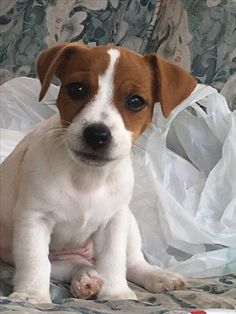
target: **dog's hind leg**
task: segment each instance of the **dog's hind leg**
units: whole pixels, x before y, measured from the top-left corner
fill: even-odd
[[[100,275],[96,271],[92,263],[87,260],[79,255],[74,258],[70,260],[61,260],[52,262],[52,267],[51,278],[61,281],[71,282],[70,291],[74,297],[86,299],[96,295],[100,291],[103,281]]]
[[[166,292],[170,290],[176,290],[181,289],[185,286],[185,281],[181,275],[171,272],[167,271],[156,266],[150,265],[144,258],[141,248],[141,238],[137,223],[135,218],[130,211],[130,223],[127,250],[127,279],[143,287],[149,291],[154,293],[161,292]]]

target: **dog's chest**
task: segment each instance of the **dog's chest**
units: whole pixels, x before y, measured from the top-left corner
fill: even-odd
[[[89,189],[83,188],[76,188],[68,184],[66,189],[61,197],[60,204],[57,211],[57,222],[54,228],[50,247],[57,250],[64,249],[81,247],[99,228],[105,225],[118,210],[122,209],[123,206],[128,205],[129,199],[131,192],[126,188],[117,181],[111,182],[104,184],[98,184]]]

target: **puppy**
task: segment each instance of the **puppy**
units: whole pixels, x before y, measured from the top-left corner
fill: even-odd
[[[86,298],[96,294],[98,298],[136,299],[135,295],[128,286],[127,279],[153,292],[163,292],[184,287],[184,280],[181,276],[150,265],[145,261],[141,249],[141,239],[136,221],[128,206],[132,196],[134,178],[130,156],[131,145],[151,122],[154,104],[160,101],[164,117],[168,116],[173,108],[190,95],[196,85],[194,78],[177,66],[169,63],[153,54],[142,56],[123,48],[110,46],[90,48],[78,43],[71,43],[56,46],[43,52],[38,59],[38,74],[42,85],[39,100],[43,100],[54,74],[61,82],[57,105],[60,112],[29,133],[1,165],[1,183],[0,256],[4,261],[14,264],[16,268],[12,298],[37,303],[50,302],[49,288],[50,274],[55,279],[71,281],[71,291],[74,296]]]

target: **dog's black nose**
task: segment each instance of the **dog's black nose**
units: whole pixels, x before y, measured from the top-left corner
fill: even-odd
[[[110,142],[111,138],[111,133],[108,127],[107,127],[103,124],[93,124],[88,126],[84,129],[83,136],[85,141],[88,146],[95,150],[98,149],[103,148]]]

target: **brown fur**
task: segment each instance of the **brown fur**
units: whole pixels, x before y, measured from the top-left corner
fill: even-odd
[[[168,117],[171,111],[186,98],[189,96],[196,86],[196,80],[188,73],[180,67],[174,64],[170,63],[158,56],[154,54],[150,54],[145,57],[151,65],[154,81],[154,93],[157,98],[155,99],[161,103],[163,115],[166,117]]]
[[[39,100],[43,98],[51,82],[53,75],[55,75],[61,80],[61,86],[57,102],[58,107],[63,125],[68,125],[74,118],[81,111],[85,104],[89,102],[96,94],[98,89],[98,76],[104,73],[109,63],[109,55],[105,52],[107,48],[89,49],[84,45],[76,43],[71,44],[59,45],[42,53],[39,57],[38,62],[38,72],[42,87]],[[76,82],[82,82],[86,83],[89,88],[89,94],[81,101],[72,100],[67,93],[67,87],[69,83]]]
[[[179,67],[166,61],[154,54],[143,56],[130,51],[124,48],[113,47],[120,50],[120,57],[116,65],[114,81],[114,91],[113,102],[123,118],[126,128],[132,132],[134,141],[150,123],[152,119],[153,107],[156,102],[160,101],[164,116],[168,117],[172,109],[185,99],[192,92],[196,85],[196,82],[192,76]],[[98,90],[98,76],[104,73],[109,63],[109,57],[107,50],[112,46],[90,48],[78,43],[73,43],[59,45],[43,52],[38,59],[38,72],[42,87],[39,100],[43,99],[54,74],[61,80],[61,87],[57,102],[62,122],[65,125],[71,122],[74,118],[82,109],[96,94]],[[89,88],[89,95],[82,101],[76,101],[71,99],[67,94],[66,88],[70,82],[82,81],[86,83]],[[146,102],[147,106],[139,112],[132,112],[126,106],[127,98],[133,95],[140,95]]]
[[[152,74],[149,65],[143,57],[139,55],[122,48],[120,57],[116,67],[114,82],[115,87],[114,96],[114,103],[117,109],[120,113],[124,121],[125,125],[128,130],[132,132],[133,136],[133,141],[137,140],[136,139],[149,124],[152,120],[152,116],[154,103],[154,98],[152,94]],[[138,95],[142,97],[145,101],[147,105],[141,111],[135,112],[130,111],[126,106],[126,104],[128,97],[134,95]]]

